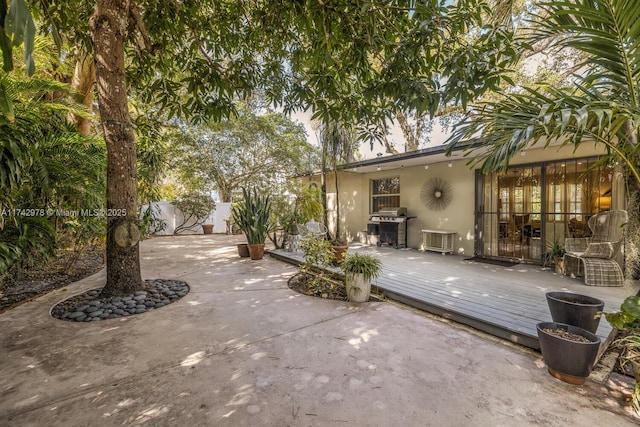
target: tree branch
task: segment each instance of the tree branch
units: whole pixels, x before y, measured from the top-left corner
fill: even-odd
[[[134,1],[131,1],[129,8],[129,17],[139,32],[143,42],[142,48],[149,52],[150,54],[154,55],[157,50],[162,47],[158,44],[153,44],[150,37],[145,25],[141,14],[139,10]]]

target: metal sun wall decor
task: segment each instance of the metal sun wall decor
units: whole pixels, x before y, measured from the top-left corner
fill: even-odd
[[[422,187],[420,195],[423,203],[428,209],[435,210],[444,210],[450,203],[452,199],[452,190],[450,185],[443,179],[436,177],[424,183]]]

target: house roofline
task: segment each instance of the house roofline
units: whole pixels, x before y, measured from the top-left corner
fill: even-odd
[[[339,166],[340,170],[356,168],[359,167],[379,165],[406,160],[432,156],[445,154],[447,150],[447,145],[440,145],[442,146],[429,147],[419,150],[385,156],[348,163]],[[459,152],[477,148],[482,146],[482,144],[478,142],[469,144],[455,148],[451,151],[455,152]]]

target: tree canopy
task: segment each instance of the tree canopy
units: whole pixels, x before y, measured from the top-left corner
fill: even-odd
[[[640,133],[640,11],[635,0],[581,0],[577,1],[545,1],[537,3],[538,9],[532,19],[531,32],[528,36],[532,43],[547,43],[558,52],[569,49],[580,52],[582,59],[569,84],[557,87],[553,82],[543,82],[518,88],[508,88],[501,100],[484,102],[475,106],[464,121],[458,125],[451,139],[450,149],[471,142],[480,142],[488,151],[477,159],[483,162],[483,171],[493,171],[506,167],[510,159],[519,152],[538,142],[548,145],[555,141],[576,145],[595,142],[605,147],[609,156],[602,161],[623,163],[639,183],[638,165],[638,137]]]
[[[234,194],[239,192],[241,187],[258,186],[265,189],[281,186],[285,179],[313,168],[317,163],[317,155],[314,148],[306,141],[306,133],[302,125],[293,122],[283,114],[271,111],[257,111],[246,103],[238,107],[237,115],[220,121],[182,127],[182,136],[173,140],[176,157],[176,170],[180,183],[188,190],[201,189],[217,191],[223,202],[231,202]]]
[[[135,136],[128,103],[133,96],[155,115],[196,123],[221,120],[236,114],[236,101],[263,90],[270,104],[287,112],[309,109],[326,123],[334,122],[358,126],[361,137],[379,139],[388,120],[398,111],[425,111],[433,116],[440,106],[458,102],[465,106],[479,95],[507,80],[506,68],[518,58],[509,27],[483,23],[483,17],[492,12],[483,0],[459,0],[453,3],[440,0],[338,0],[334,1],[204,0],[180,1],[130,0],[65,1],[41,0],[28,3],[42,33],[56,40],[60,57],[79,61],[92,55],[102,132],[107,146],[107,209],[127,213],[125,218],[107,218],[107,295],[141,288],[137,237],[137,168]],[[77,88],[92,88],[92,66],[74,67],[84,73],[86,81]],[[92,98],[84,96],[82,102],[90,106]],[[14,7],[24,0],[12,0],[10,12]],[[20,34],[2,29],[0,35]]]

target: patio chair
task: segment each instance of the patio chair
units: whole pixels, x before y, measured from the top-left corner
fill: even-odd
[[[298,231],[298,235],[292,241],[290,248],[290,250],[295,252],[299,251],[300,247],[300,243],[303,238],[310,235],[317,239],[324,239],[327,234],[327,228],[322,224],[318,222],[314,221],[310,221],[303,225],[298,223],[296,226]]]
[[[303,225],[298,224],[298,228],[299,234],[303,237],[308,236],[306,235],[311,235],[319,239],[325,238],[327,231],[327,227],[323,224],[316,221],[310,221]]]
[[[616,259],[619,253],[623,242],[624,232],[623,226],[628,220],[627,212],[623,210],[602,212],[589,218],[588,225],[591,231],[591,237],[579,238],[565,238],[565,248],[566,252],[563,258],[563,274],[575,277],[584,277],[585,284],[591,286],[623,286],[624,280],[622,269]]]

